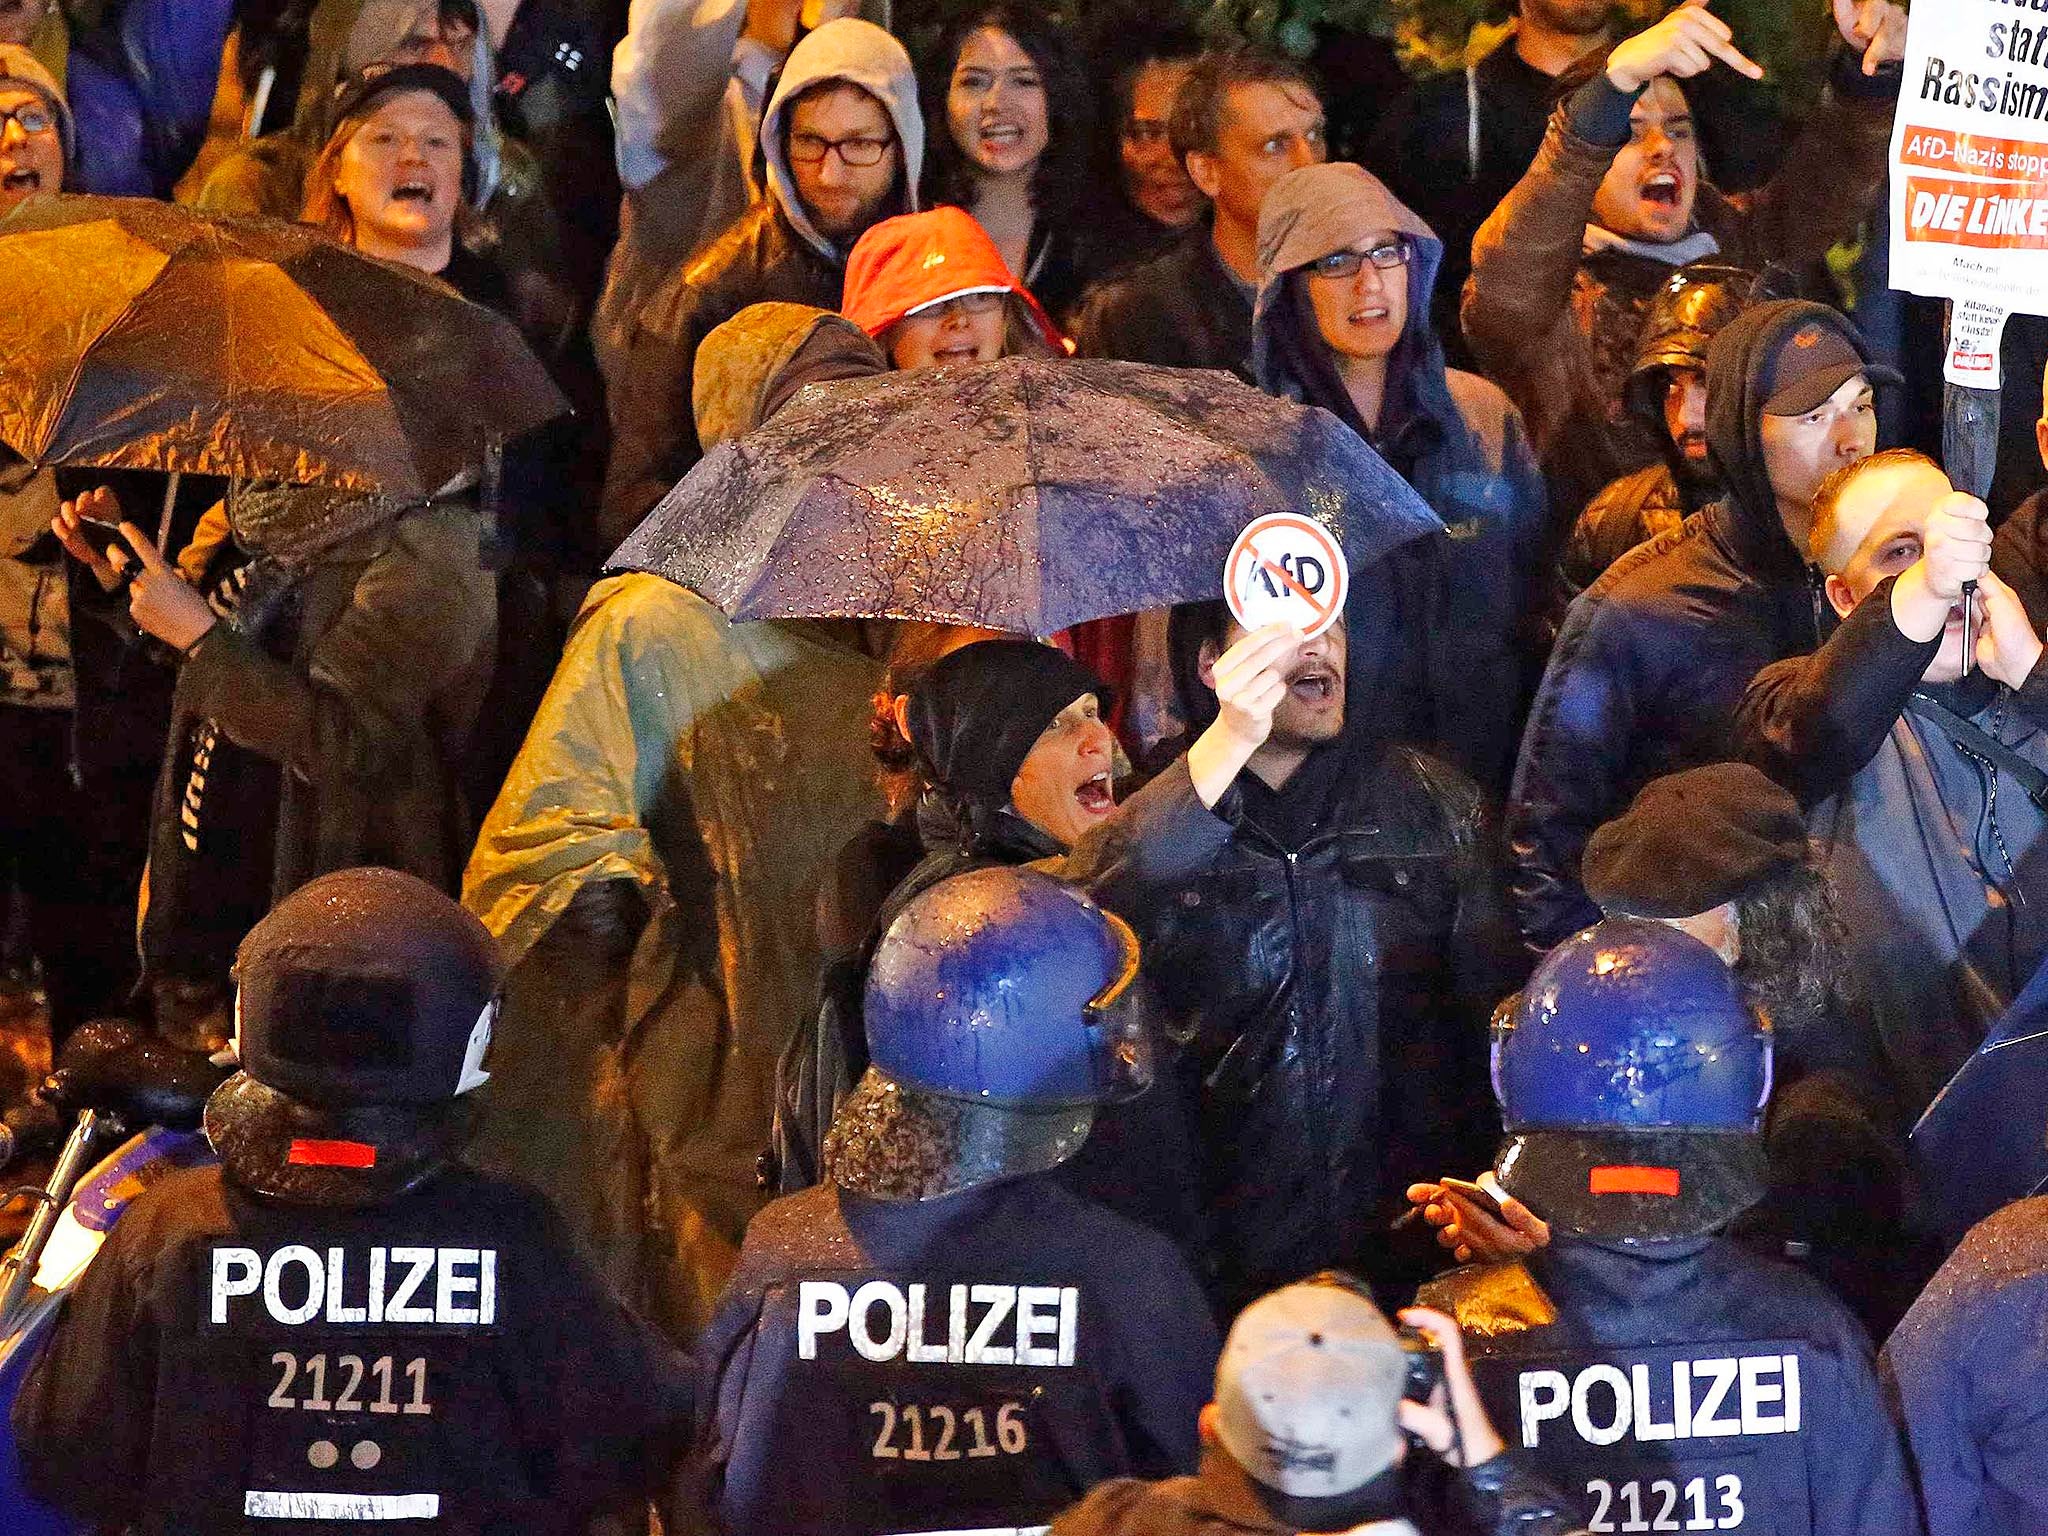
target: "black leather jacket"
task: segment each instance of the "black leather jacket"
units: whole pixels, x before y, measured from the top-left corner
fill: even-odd
[[[1408,1181],[1487,1153],[1497,1132],[1486,1076],[1487,1022],[1492,1005],[1515,984],[1516,955],[1491,859],[1491,836],[1476,786],[1453,769],[1408,747],[1364,747],[1333,776],[1316,829],[1291,850],[1247,813],[1241,784],[1217,808],[1235,825],[1231,840],[1202,873],[1172,889],[1137,925],[1147,940],[1147,972],[1176,1020],[1185,1090],[1199,1103],[1215,1237],[1219,1299],[1229,1306],[1321,1267],[1339,1264],[1390,1281],[1384,1231]]]

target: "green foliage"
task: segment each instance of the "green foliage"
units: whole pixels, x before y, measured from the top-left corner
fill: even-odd
[[[1461,68],[1470,53],[1484,52],[1513,14],[1513,0],[1178,0],[1182,11],[1204,34],[1220,41],[1239,36],[1307,58],[1330,33],[1363,32],[1392,41],[1406,67],[1420,75]],[[1833,29],[1824,8],[1817,4],[1792,4],[1785,0],[1720,0],[1716,11],[1729,20],[1744,48],[1764,64],[1782,90],[1801,94],[1816,84]],[[1661,0],[1616,0],[1624,25],[1643,25],[1667,8]],[[1094,1],[1078,0],[1084,10]]]

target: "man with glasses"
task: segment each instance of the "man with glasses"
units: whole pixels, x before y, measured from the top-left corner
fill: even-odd
[[[698,344],[711,330],[753,303],[776,301],[839,309],[846,258],[858,236],[882,218],[915,209],[924,141],[912,63],[901,45],[882,29],[854,17],[819,26],[794,47],[761,121],[768,193],[656,292],[630,331],[612,382],[613,455],[603,497],[601,531],[609,544],[620,540],[701,456],[692,414],[692,370]]]
[[[1171,149],[1213,208],[1207,227],[1157,257],[1097,284],[1084,298],[1073,325],[1080,354],[1161,365],[1225,369],[1252,380],[1251,311],[1260,278],[1257,240],[1260,207],[1268,190],[1287,172],[1326,159],[1325,114],[1312,81],[1298,63],[1250,48],[1208,53],[1197,59],[1175,96],[1170,128]]]

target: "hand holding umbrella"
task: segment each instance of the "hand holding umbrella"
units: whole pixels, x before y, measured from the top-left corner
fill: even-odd
[[[187,652],[210,632],[219,619],[207,602],[158,551],[149,536],[122,516],[119,501],[104,487],[62,504],[52,529],[69,552],[89,566],[107,591],[116,588],[132,565],[135,570],[129,593],[130,614],[139,628],[181,653]],[[117,523],[134,554],[113,548],[103,557],[85,540],[79,526],[82,518]]]

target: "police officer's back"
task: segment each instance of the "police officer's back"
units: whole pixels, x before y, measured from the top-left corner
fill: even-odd
[[[1072,1194],[1044,1173],[1081,1149],[1096,1106],[1142,1086],[1150,1075],[1144,1032],[1135,1016],[1136,940],[1073,889],[1034,871],[1002,867],[956,875],[917,897],[893,923],[876,951],[864,1003],[872,1068],[837,1114],[825,1148],[827,1183],[770,1205],[750,1224],[737,1271],[702,1346],[718,1377],[709,1498],[730,1531],[861,1535],[1042,1525],[1102,1478],[1193,1470],[1196,1426],[1219,1344],[1199,1286],[1169,1241]]]
[[[25,1474],[36,1495],[84,1518],[163,1533],[324,1532],[389,1520],[419,1532],[578,1532],[598,1507],[657,1485],[686,1435],[694,1388],[688,1365],[604,1292],[538,1194],[453,1164],[466,1120],[461,1096],[482,1082],[499,977],[491,940],[474,918],[420,880],[386,870],[350,870],[315,881],[285,901],[245,939],[237,959],[239,1072],[208,1103],[205,1128],[224,1163],[175,1175],[137,1197],[78,1286],[15,1408]]]
[[[1705,945],[1661,923],[1613,918],[1558,946],[1496,1029],[1494,1079],[1508,1131],[1495,1172],[1507,1191],[1547,1214],[1556,1238],[1523,1262],[1464,1268],[1425,1288],[1420,1300],[1455,1315],[1471,1344],[1474,1374],[1505,1438],[1583,1503],[1598,1530],[1721,1530],[1784,1536],[1908,1536],[1921,1528],[1895,1429],[1880,1400],[1867,1339],[1849,1313],[1816,1282],[1715,1235],[1765,1192],[1760,1125],[1772,1078],[1770,1029],[1745,1006],[1730,972]]]

